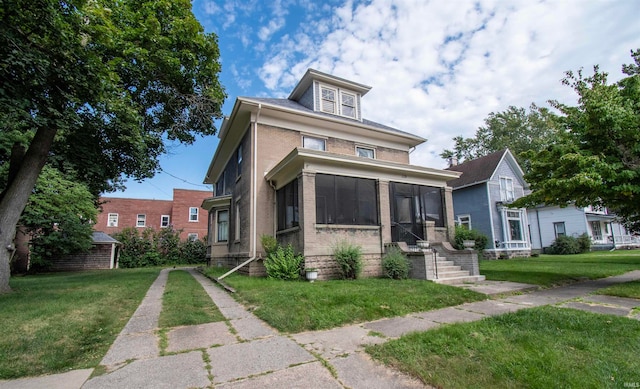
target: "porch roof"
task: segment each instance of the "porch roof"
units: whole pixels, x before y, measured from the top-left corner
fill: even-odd
[[[209,211],[213,208],[228,206],[231,204],[231,198],[230,194],[225,196],[215,197],[211,197],[204,199],[202,204],[201,207],[206,210]]]
[[[616,217],[615,215],[609,215],[597,213],[585,213],[585,214],[587,221],[614,221]]]
[[[290,182],[301,172],[309,172],[349,176],[374,179],[383,179],[400,182],[443,187],[447,186],[445,182],[459,177],[462,173],[457,172],[379,160],[348,155],[344,155],[302,148],[296,148],[265,174],[265,179],[272,182],[278,189]]]

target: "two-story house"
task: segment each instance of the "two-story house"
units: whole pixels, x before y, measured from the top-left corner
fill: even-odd
[[[631,248],[640,247],[640,240],[631,234],[618,219],[618,217],[606,208],[602,208],[590,206],[582,208],[572,204],[565,207],[541,205],[528,210],[528,216],[530,223],[532,249],[542,251],[549,246],[560,236],[570,236],[577,237],[583,234],[587,234],[592,242],[592,250],[607,250],[615,248]]]
[[[421,137],[364,119],[361,112],[362,97],[370,90],[368,86],[309,69],[287,98],[268,98],[238,97],[231,113],[223,122],[219,134],[220,141],[203,182],[214,184],[214,195],[202,203],[209,212],[209,258],[212,265],[235,267],[247,262],[241,272],[261,275],[263,265],[253,259],[264,257],[260,241],[261,235],[273,235],[282,244],[292,244],[296,250],[304,255],[306,266],[320,268],[321,278],[329,278],[337,274],[337,265],[332,258],[333,247],[343,239],[363,247],[364,276],[377,276],[381,274],[381,259],[387,243],[403,241],[413,245],[417,240],[448,241],[454,225],[451,192],[446,181],[459,177],[459,173],[409,164],[409,151],[426,140]]]
[[[506,149],[457,165],[452,165],[447,170],[461,172],[462,176],[447,183],[453,188],[454,215],[457,223],[471,229],[477,230],[489,237],[484,253],[485,257],[492,258],[506,258],[531,256],[531,247],[528,229],[527,209],[523,208],[510,208],[509,204],[528,193],[528,186],[524,179],[522,170],[510,151]]]

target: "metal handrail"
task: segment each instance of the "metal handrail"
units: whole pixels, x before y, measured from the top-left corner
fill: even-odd
[[[391,222],[392,226],[395,226],[393,225],[400,227],[400,228],[414,237],[418,240],[424,240],[424,238],[418,236],[410,231],[400,224],[396,222]]]

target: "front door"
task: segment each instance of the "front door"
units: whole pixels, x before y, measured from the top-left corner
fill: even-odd
[[[410,245],[415,245],[417,240],[423,240],[424,236],[422,223],[418,219],[420,213],[419,206],[420,206],[418,197],[401,194],[395,194],[391,212],[392,226],[391,230],[392,234],[392,240],[395,242],[405,242]]]

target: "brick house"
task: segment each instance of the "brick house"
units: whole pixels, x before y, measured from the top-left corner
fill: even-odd
[[[100,197],[102,211],[98,216],[94,229],[109,234],[117,233],[126,227],[147,228],[151,227],[156,230],[172,225],[175,230],[182,230],[180,237],[183,240],[190,238],[200,239],[206,236],[208,231],[207,220],[207,213],[201,206],[204,199],[210,197],[211,193],[206,191],[179,189],[173,189],[173,200],[136,199],[126,198]]]
[[[332,257],[332,250],[339,241],[345,239],[362,247],[364,264],[363,276],[378,276],[382,274],[381,260],[387,244],[403,242],[410,246],[421,240],[432,242],[448,242],[454,226],[451,188],[447,186],[447,181],[460,177],[460,173],[409,164],[409,151],[426,140],[418,136],[364,119],[361,114],[361,98],[370,90],[368,86],[309,69],[287,99],[238,97],[231,113],[223,122],[219,134],[220,142],[210,164],[204,183],[214,184],[213,196],[203,201],[203,206],[209,213],[209,244],[207,256],[209,263],[218,266],[239,267],[244,274],[259,275],[265,273],[261,260],[264,256],[260,240],[261,235],[273,235],[282,244],[290,244],[305,257],[305,266],[319,268],[320,278],[331,278],[338,274],[337,264]]]

